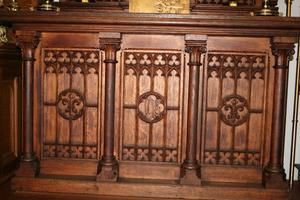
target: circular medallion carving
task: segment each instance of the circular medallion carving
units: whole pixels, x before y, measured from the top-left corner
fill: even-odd
[[[163,117],[166,111],[166,105],[165,98],[161,95],[159,93],[153,92],[147,92],[139,96],[137,104],[138,110],[138,116],[144,121],[148,123],[154,123],[160,121]]]
[[[249,109],[247,100],[243,97],[239,95],[228,95],[230,96],[225,96],[223,99],[221,108],[219,110],[220,117],[223,122],[228,125],[233,126],[238,126],[244,123],[248,120],[249,116]]]
[[[79,91],[72,89],[68,89],[63,91],[58,95],[57,102],[57,110],[61,117],[62,116],[64,118],[68,120],[75,120],[79,118],[83,115],[85,108],[85,101],[83,96]]]

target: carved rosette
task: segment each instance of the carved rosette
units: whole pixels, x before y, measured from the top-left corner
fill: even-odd
[[[166,112],[166,103],[164,97],[159,94],[160,93],[152,92],[147,92],[143,94],[138,98],[138,116],[144,121],[148,123],[154,123],[160,121],[164,116]]]
[[[239,95],[230,95],[225,97],[224,96],[223,101],[221,107],[219,110],[220,117],[222,121],[226,124],[230,126],[238,126],[244,123],[248,120],[249,116],[249,109],[247,100],[243,97]]]
[[[85,100],[83,96],[79,91],[72,89],[68,89],[63,91],[58,95],[57,102],[57,110],[60,115],[61,116],[65,119],[70,120],[75,120],[79,118],[84,114],[85,108]]]

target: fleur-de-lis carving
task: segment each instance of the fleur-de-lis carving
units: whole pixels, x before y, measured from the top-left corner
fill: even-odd
[[[228,125],[233,126],[237,126],[243,123],[248,119],[249,115],[248,105],[246,99],[243,97],[239,95],[230,95],[225,97],[224,96],[222,107],[221,105],[220,111],[220,115],[223,122]]]
[[[82,116],[84,112],[85,108],[85,103],[84,98],[80,92],[72,89],[68,89],[63,91],[59,94],[57,101],[57,109],[59,114],[64,118],[68,120],[75,120]]]

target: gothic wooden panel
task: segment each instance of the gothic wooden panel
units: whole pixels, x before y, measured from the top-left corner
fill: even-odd
[[[207,64],[207,76],[206,80],[207,88],[205,115],[206,120],[205,124],[204,154],[202,163],[212,165],[226,165],[253,166],[262,167],[262,155],[264,132],[264,116],[266,112],[264,107],[266,99],[267,76],[268,56],[264,53],[225,52],[211,52],[208,53]]]
[[[93,49],[63,49],[45,48],[43,51],[43,61],[44,65],[43,74],[43,139],[42,144],[43,148],[42,155],[45,158],[61,158],[84,159],[98,159],[100,152],[99,145],[100,137],[100,130],[98,130],[100,125],[100,98],[99,89],[101,81],[101,76],[99,75],[101,71],[100,54],[99,50]]]
[[[124,70],[123,77],[123,116],[122,120],[123,124],[121,141],[122,147],[120,155],[123,161],[142,161],[179,163],[181,160],[181,146],[180,144],[182,135],[181,128],[182,104],[183,65],[184,65],[182,51],[169,51],[159,50],[155,51],[145,50],[124,50],[123,66]]]

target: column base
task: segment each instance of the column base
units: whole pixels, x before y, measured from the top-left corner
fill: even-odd
[[[286,180],[286,175],[284,169],[281,167],[277,167],[267,166],[264,170],[263,179],[265,188],[270,189],[288,189],[288,184]]]
[[[119,173],[119,166],[117,161],[114,157],[112,160],[107,160],[103,158],[102,159],[99,163],[98,168],[98,173],[96,179],[99,182],[117,182]]]
[[[15,171],[16,176],[21,177],[35,177],[39,175],[40,171],[40,164],[38,160],[36,159],[34,159],[30,161],[25,161],[21,160],[19,169]]]
[[[181,167],[181,173],[180,180],[180,184],[189,185],[201,185],[201,175],[200,166],[197,164],[191,164],[184,162]]]

